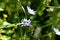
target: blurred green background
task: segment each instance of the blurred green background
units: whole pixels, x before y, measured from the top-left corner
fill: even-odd
[[[56,35],[53,29],[55,27],[57,27],[60,31],[60,0],[0,0],[0,40],[55,40],[55,35]],[[25,26],[21,27],[22,23],[21,25],[21,20],[25,18],[28,19],[30,19],[31,23],[32,26]],[[37,11],[35,13],[35,15],[29,13],[27,9],[27,6],[31,7],[31,10]]]

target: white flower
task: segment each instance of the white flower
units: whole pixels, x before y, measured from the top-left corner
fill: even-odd
[[[36,11],[35,11],[28,6],[27,7],[28,13],[34,15],[35,15]]]
[[[24,18],[24,19],[21,20],[22,26],[31,26],[31,22],[30,19],[28,20]]]
[[[53,28],[56,34],[59,35],[60,35],[60,31],[56,28],[55,27]]]

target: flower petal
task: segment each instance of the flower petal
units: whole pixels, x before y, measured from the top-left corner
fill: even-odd
[[[27,7],[28,13],[34,15],[35,15],[36,11],[35,11],[28,6]]]

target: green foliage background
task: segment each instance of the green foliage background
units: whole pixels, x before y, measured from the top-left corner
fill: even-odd
[[[60,31],[60,4],[59,0],[0,0],[0,8],[2,8],[3,10],[0,9],[0,40],[55,40],[55,35],[56,35],[53,29],[55,27],[57,27]],[[21,27],[21,20],[25,18],[26,17],[28,18],[26,19],[31,19],[32,23],[31,22],[32,26],[30,27]],[[36,11],[36,14],[34,15],[29,14],[27,10],[27,6],[29,6]],[[9,17],[6,18],[2,15],[5,14]],[[35,34],[39,37],[35,37],[34,35]],[[41,28],[38,30],[36,29]],[[5,19],[7,20],[4,20]]]

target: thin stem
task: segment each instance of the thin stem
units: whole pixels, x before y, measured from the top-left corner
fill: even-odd
[[[25,9],[22,5],[20,0],[18,1],[21,7],[25,14],[26,19],[27,17],[27,15]]]
[[[60,8],[60,6],[46,6],[50,8],[52,7],[55,8]]]
[[[20,23],[19,15],[18,10],[19,6],[17,1],[17,9],[18,21]]]
[[[50,23],[48,24],[43,26],[40,28],[44,28],[48,26],[53,24],[54,23]]]

